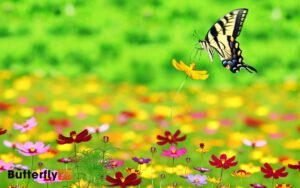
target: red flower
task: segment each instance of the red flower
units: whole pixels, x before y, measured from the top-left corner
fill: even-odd
[[[160,140],[156,143],[159,145],[164,145],[168,143],[171,144],[178,144],[176,143],[181,142],[185,140],[186,139],[186,135],[185,135],[181,137],[179,137],[179,136],[181,132],[180,130],[177,130],[173,136],[169,131],[166,131],[164,134],[164,136],[158,135],[157,134],[157,139]]]
[[[235,156],[231,157],[232,158],[227,159],[227,155],[225,154],[221,154],[219,159],[214,155],[211,156],[212,160],[213,161],[209,161],[209,162],[211,165],[217,167],[215,168],[220,168],[227,169],[233,166],[235,166],[239,163],[238,162],[234,162],[235,158]]]
[[[268,163],[264,163],[264,167],[261,167],[261,173],[262,171],[265,175],[263,176],[266,178],[272,178],[270,177],[277,179],[280,177],[286,177],[288,174],[288,172],[284,172],[286,168],[284,167],[281,168],[277,170],[272,169],[272,168]]]
[[[299,163],[294,165],[292,164],[288,164],[288,167],[292,169],[298,170],[300,173],[300,161],[297,162]]]
[[[73,142],[78,143],[85,142],[89,141],[92,137],[88,132],[88,130],[86,129],[84,130],[78,134],[74,131],[70,132],[70,136],[68,137],[66,137],[60,134],[59,135],[58,139],[56,140],[58,144],[66,144],[75,143]]]
[[[252,127],[258,127],[262,125],[263,123],[261,120],[248,117],[247,116],[244,120],[244,122],[247,126]]]
[[[107,175],[106,177],[106,181],[112,184],[107,186],[114,187],[120,186],[122,188],[126,188],[128,186],[136,186],[140,184],[141,182],[141,178],[137,178],[137,175],[135,173],[131,173],[131,174],[124,178],[121,172],[116,172],[115,177],[116,178],[113,178]]]
[[[2,102],[0,102],[0,111],[4,111],[8,110],[11,106],[12,105]]]
[[[71,121],[70,121],[67,119],[49,119],[48,122],[50,125],[55,127],[57,133],[60,134],[61,134],[63,128],[70,127],[71,125]]]
[[[6,129],[0,128],[0,135],[2,135],[6,133],[8,131]]]

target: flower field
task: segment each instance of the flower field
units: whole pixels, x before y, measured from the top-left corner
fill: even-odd
[[[299,104],[294,102],[300,98],[297,82],[289,81],[273,88],[263,83],[257,83],[243,89],[231,90],[225,89],[214,89],[201,86],[204,81],[188,79],[179,93],[175,90],[155,90],[144,85],[122,84],[114,85],[103,82],[95,77],[89,76],[76,80],[63,77],[50,79],[36,76],[25,76],[13,78],[11,71],[1,72],[1,96],[0,100],[1,142],[1,179],[5,186],[17,186],[40,187],[39,182],[45,187],[98,187],[110,185],[125,187],[131,185],[142,187],[182,187],[202,186],[207,187],[264,187],[260,183],[267,187],[299,186],[299,153],[300,147]],[[6,171],[10,169],[22,169],[41,170],[46,169],[59,170],[72,169],[72,180],[8,179]]]
[[[300,38],[299,15],[299,1],[294,0],[280,1],[266,0],[262,1],[248,0],[244,1],[222,0],[174,0],[170,1],[150,0],[53,0],[49,1],[33,0],[7,0],[0,3],[0,188],[101,188],[105,187],[168,188],[206,187],[225,188],[300,188],[300,93],[299,44]]]

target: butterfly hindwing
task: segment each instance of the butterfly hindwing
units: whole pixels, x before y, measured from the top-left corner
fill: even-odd
[[[240,71],[240,68],[244,68],[250,72],[251,73],[253,72],[251,71],[257,72],[257,70],[255,68],[248,65],[243,62],[242,51],[239,44],[233,37],[227,36],[228,43],[231,50],[231,58],[229,58],[222,60],[222,62],[223,66],[228,68],[234,73]]]

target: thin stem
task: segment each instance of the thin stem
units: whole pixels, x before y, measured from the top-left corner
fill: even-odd
[[[170,124],[172,124],[173,116],[173,107],[178,95],[182,89],[184,85],[186,80],[187,80],[188,76],[188,74],[183,81],[181,83],[179,87],[176,92],[175,97],[174,97],[170,107],[171,108],[170,117]]]
[[[78,163],[77,156],[77,151],[76,144],[74,141],[74,150],[75,160],[75,164],[77,176],[78,184],[80,188],[80,181],[78,169],[78,166],[77,161]]]
[[[150,188],[154,188],[154,184],[153,175],[153,154],[152,152],[151,163],[151,183],[152,187]]]
[[[49,183],[47,183],[47,188],[49,188]]]
[[[172,157],[172,173],[174,173],[174,163],[175,159],[176,158]]]
[[[274,180],[274,176],[272,180],[271,188],[273,188]]]
[[[220,185],[222,182],[223,170],[223,168],[221,169],[220,180]]]
[[[32,154],[31,159],[31,170],[33,170],[34,156]],[[29,179],[30,181],[29,177],[27,183],[26,188],[30,187],[29,186],[29,181],[30,183]]]
[[[160,188],[162,187],[162,179],[160,182]]]

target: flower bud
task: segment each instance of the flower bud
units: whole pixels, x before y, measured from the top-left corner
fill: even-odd
[[[109,141],[109,137],[107,136],[103,136],[103,140],[105,144],[106,143]]]
[[[43,162],[38,162],[38,167],[41,168],[43,167]]]
[[[150,150],[153,155],[157,150],[156,147],[151,147]]]
[[[161,173],[163,174],[160,174],[160,178],[163,179],[165,178],[165,174]]]
[[[190,157],[187,157],[186,160],[187,163],[190,163],[191,159]]]

